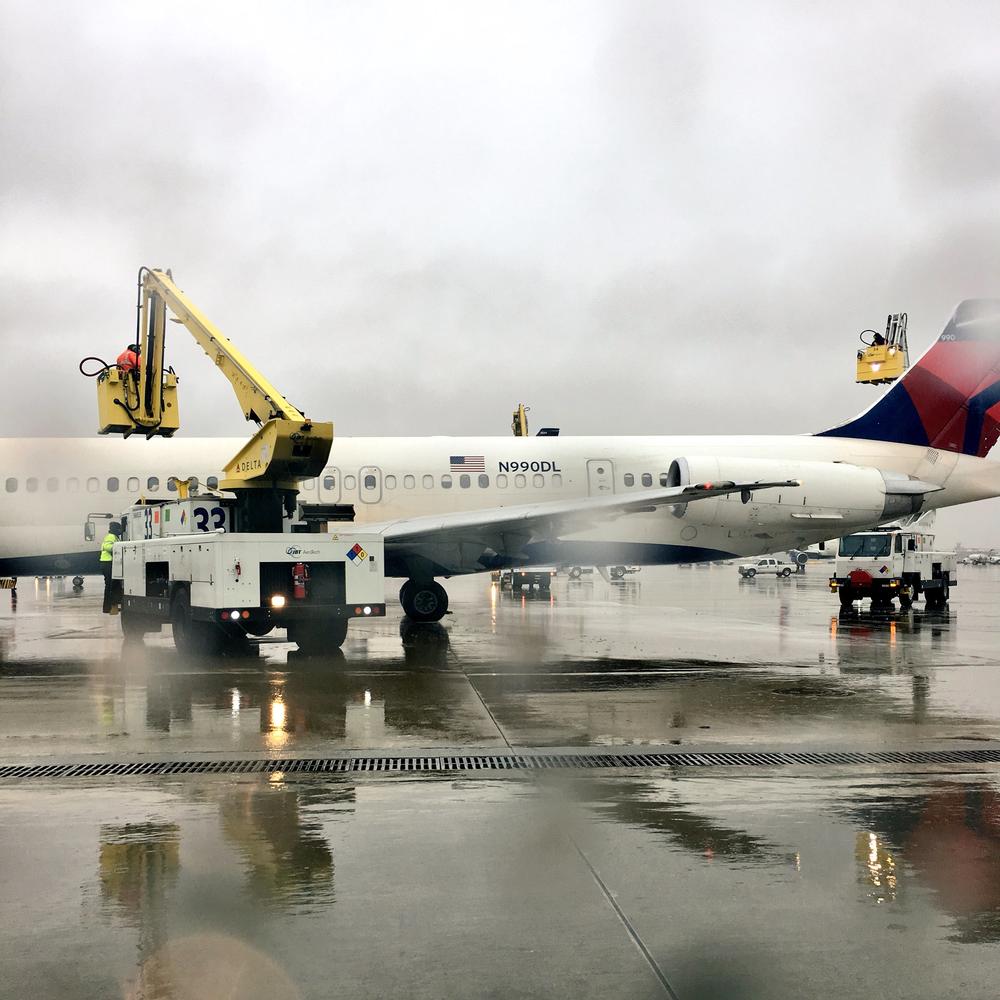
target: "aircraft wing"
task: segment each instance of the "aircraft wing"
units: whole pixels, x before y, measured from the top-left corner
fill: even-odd
[[[388,575],[409,575],[420,565],[436,575],[468,573],[525,563],[569,535],[576,535],[635,514],[650,513],[661,508],[740,494],[747,503],[754,491],[799,486],[797,479],[769,482],[758,481],[738,483],[731,481],[655,489],[621,495],[578,498],[417,517],[365,526],[367,530],[380,531],[384,537]]]

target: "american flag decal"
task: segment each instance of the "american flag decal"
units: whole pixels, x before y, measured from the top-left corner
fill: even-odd
[[[474,456],[465,455],[463,456],[456,456],[454,455],[450,457],[450,467],[452,472],[457,473],[465,472],[468,473],[485,473],[485,460],[483,455]]]

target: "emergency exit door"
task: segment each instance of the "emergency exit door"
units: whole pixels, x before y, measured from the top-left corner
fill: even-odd
[[[614,494],[614,469],[612,460],[602,459],[587,461],[588,487],[589,495],[596,496]]]

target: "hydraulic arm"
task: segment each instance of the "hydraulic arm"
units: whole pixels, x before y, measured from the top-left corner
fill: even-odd
[[[108,366],[97,380],[102,433],[158,435],[171,436],[179,425],[175,373],[163,367],[167,308],[174,314],[175,321],[185,327],[230,383],[246,419],[259,425],[259,429],[225,466],[221,488],[235,492],[239,500],[237,531],[281,531],[282,511],[292,514],[299,481],[317,476],[326,465],[333,438],[333,425],[329,422],[313,422],[291,404],[197,308],[175,284],[170,272],[142,267],[139,272],[138,323],[139,367],[134,371],[123,371],[119,366]]]

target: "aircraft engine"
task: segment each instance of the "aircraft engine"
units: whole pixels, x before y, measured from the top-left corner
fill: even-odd
[[[941,489],[937,485],[921,481],[905,475],[839,462],[792,461],[720,456],[679,457],[670,463],[666,486],[678,486],[707,483],[797,480],[801,486],[762,491],[752,498],[761,503],[777,505],[779,493],[782,506],[806,508],[801,515],[805,519],[818,508],[846,512],[872,512],[871,520],[880,522],[919,512],[927,494]],[[672,510],[677,517],[684,516],[686,505],[678,504]]]

